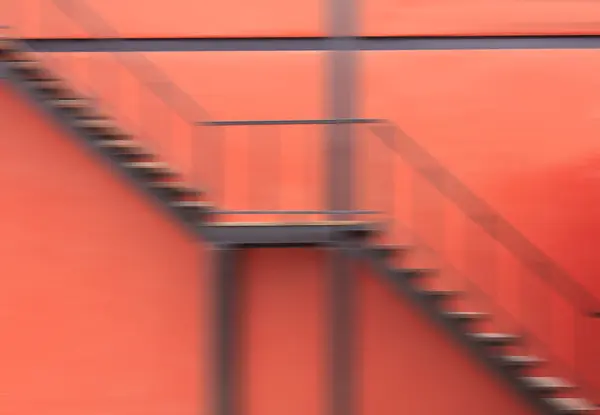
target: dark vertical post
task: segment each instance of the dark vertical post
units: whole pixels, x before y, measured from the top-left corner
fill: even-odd
[[[351,415],[353,411],[351,398],[353,394],[352,353],[353,348],[352,309],[353,276],[349,261],[339,246],[332,250],[332,257],[329,300],[331,304],[330,313],[329,337],[330,385],[330,415]],[[329,117],[335,119],[355,117],[356,77],[356,54],[353,39],[355,35],[355,7],[354,0],[328,0],[330,51],[328,57],[326,95],[328,99],[326,107],[329,112]],[[326,184],[328,205],[331,210],[350,210],[354,207],[352,202],[353,155],[353,124],[332,124],[328,130],[327,145],[328,180]],[[344,219],[349,216],[333,214],[333,219]]]
[[[8,64],[4,62],[0,62],[0,79],[7,78],[8,76]]]
[[[236,247],[225,245],[220,245],[215,248],[214,294],[213,298],[214,304],[212,336],[214,336],[213,354],[214,376],[215,415],[235,415],[239,413],[237,406],[239,396],[237,392],[238,382],[238,355],[236,351],[238,328],[237,304],[238,300],[238,293],[239,270],[236,262],[239,261],[240,253]]]
[[[353,411],[353,388],[354,384],[352,367],[353,353],[353,329],[352,325],[353,319],[354,277],[351,267],[350,259],[345,255],[342,248],[336,248],[331,251],[332,266],[331,270],[330,287],[329,285],[331,308],[329,346],[331,367],[330,376],[330,411],[331,415],[351,415]]]
[[[354,5],[352,0],[329,0],[331,4],[330,11],[331,19],[330,40],[331,48],[329,54],[327,83],[326,87],[328,98],[327,108],[332,119],[347,119],[355,117],[356,78],[356,53],[353,40],[354,32]],[[328,146],[328,164],[329,168],[328,197],[330,208],[334,210],[350,210],[352,205],[353,151],[353,135],[354,125],[350,123],[334,124],[329,127]]]

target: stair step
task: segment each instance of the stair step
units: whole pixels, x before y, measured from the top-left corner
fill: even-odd
[[[101,147],[110,148],[117,148],[133,152],[140,153],[146,153],[143,148],[136,142],[130,139],[115,139],[113,140],[100,140],[96,141],[97,145]]]
[[[14,68],[22,72],[26,72],[28,74],[30,80],[32,75],[40,75],[38,80],[43,80],[49,77],[48,73],[45,69],[40,62],[31,60],[10,60],[9,63],[10,67]]]
[[[198,195],[202,193],[198,189],[190,188],[187,183],[179,181],[158,181],[156,182],[152,182],[148,184],[151,188],[157,189],[168,190],[176,193],[188,195]]]
[[[135,169],[144,169],[164,172],[167,173],[173,173],[170,168],[168,164],[164,162],[150,161],[141,161],[137,162],[126,162],[122,163],[123,166],[128,168]]]
[[[6,61],[29,60],[23,56],[25,54],[18,50],[16,43],[12,39],[4,38],[0,38],[0,58]]]
[[[427,297],[436,301],[440,301],[448,299],[454,298],[461,295],[462,293],[458,291],[448,290],[419,290],[420,295]]]
[[[60,99],[49,101],[53,106],[61,108],[76,109],[83,109],[89,107],[89,103],[86,99],[74,98],[68,99]]]
[[[177,175],[167,164],[163,162],[151,161],[127,161],[120,163],[123,167],[140,171],[144,174],[148,176],[161,177],[172,177]]]
[[[454,311],[450,312],[443,312],[444,316],[451,320],[463,322],[469,322],[474,321],[481,320],[491,317],[488,313],[483,312],[471,311]]]
[[[3,36],[0,36],[0,50],[12,50],[13,48],[13,41]]]
[[[415,279],[435,274],[437,271],[432,269],[422,268],[424,269],[416,268],[401,268],[393,270],[398,278]]]
[[[583,399],[579,398],[545,398],[545,401],[555,407],[561,414],[568,415],[572,415],[584,413],[590,413],[599,409],[593,405],[589,402]]]
[[[482,344],[490,346],[498,346],[509,345],[515,343],[520,337],[516,335],[504,333],[471,333],[467,335],[474,340]]]
[[[211,226],[226,227],[277,227],[286,226],[290,227],[307,226],[339,226],[343,227],[356,226],[374,226],[374,222],[362,221],[356,221],[328,220],[326,221],[294,222],[215,222],[211,223]]]
[[[79,119],[75,121],[76,125],[87,128],[100,129],[116,129],[117,127],[113,121],[109,119],[105,118],[89,118],[87,119]]]
[[[513,368],[529,368],[544,363],[544,360],[538,357],[534,356],[504,355],[499,357],[499,359],[503,365]]]
[[[520,379],[530,387],[544,393],[551,393],[558,392],[564,390],[573,389],[574,385],[568,383],[561,378],[553,377],[524,377]]]
[[[43,90],[50,90],[57,91],[65,89],[65,85],[62,81],[55,79],[46,79],[44,80],[33,80],[29,82],[38,89]]]
[[[408,247],[400,245],[393,245],[381,244],[375,246],[371,248],[372,250],[378,257],[386,259],[390,257],[399,252],[404,252],[408,250]]]
[[[205,209],[213,207],[211,206],[213,205],[208,202],[204,201],[176,201],[169,203],[173,206],[178,208],[187,209]]]
[[[10,61],[10,65],[13,66],[26,69],[40,69],[42,68],[41,64],[37,61],[29,60],[17,60],[13,61]]]

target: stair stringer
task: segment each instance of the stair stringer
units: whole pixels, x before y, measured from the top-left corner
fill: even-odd
[[[491,373],[527,402],[530,406],[542,414],[553,415],[562,415],[591,414],[597,413],[598,408],[584,399],[578,398],[553,398],[551,394],[544,394],[525,382],[519,374],[519,369],[507,364],[508,360],[503,360],[502,355],[494,357],[489,350],[489,345],[475,341],[473,337],[465,329],[465,324],[457,319],[448,319],[448,313],[444,314],[444,310],[436,304],[439,299],[433,299],[428,290],[418,289],[410,279],[418,278],[409,269],[397,268],[389,265],[388,256],[381,254],[382,248],[368,241],[364,241],[358,244],[352,242],[345,251],[354,257],[367,261],[369,265],[384,282],[400,294],[423,313],[429,320],[448,335],[451,339],[462,347]]]

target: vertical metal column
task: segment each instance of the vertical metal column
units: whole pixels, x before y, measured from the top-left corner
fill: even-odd
[[[352,369],[353,351],[352,307],[354,284],[354,278],[349,260],[339,247],[331,251],[331,269],[329,289],[330,313],[329,331],[330,391],[330,405],[329,410],[331,415],[351,415],[353,411],[352,393],[354,384]],[[328,56],[326,95],[328,95],[327,109],[329,113],[329,118],[340,119],[355,118],[356,76],[356,53],[353,49],[355,32],[355,7],[354,0],[329,0],[329,40],[331,47]],[[327,146],[328,177],[327,188],[330,210],[352,210],[353,176],[353,124],[334,124],[328,129]],[[346,219],[349,215],[332,215],[336,219]]]
[[[328,52],[328,72],[326,90],[329,118],[336,119],[344,119],[355,118],[356,76],[357,53],[353,49],[354,24],[353,11],[354,5],[352,0],[329,0],[331,4],[331,32],[329,41],[332,49]],[[330,125],[328,139],[328,193],[329,207],[333,210],[350,210],[352,206],[353,150],[353,133],[354,125],[350,123]]]
[[[353,393],[354,383],[352,362],[353,358],[353,305],[354,298],[355,276],[351,268],[352,264],[350,260],[344,253],[342,248],[331,249],[331,275],[329,288],[330,292],[329,298],[331,303],[329,328],[330,332],[329,340],[330,362],[330,415],[351,415],[354,411]]]
[[[8,64],[4,62],[0,62],[0,79],[7,78],[8,76]]]
[[[213,328],[212,332],[214,337],[213,353],[215,408],[215,415],[236,415],[240,413],[237,405],[239,401],[238,386],[238,355],[236,348],[239,333],[237,308],[238,300],[238,292],[239,268],[236,263],[240,257],[240,251],[235,247],[224,245],[215,247],[214,295]]]

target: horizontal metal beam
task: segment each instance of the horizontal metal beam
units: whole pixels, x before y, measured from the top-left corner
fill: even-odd
[[[245,224],[213,225],[207,224],[201,226],[201,233],[212,243],[218,245],[225,245],[237,247],[282,247],[325,246],[343,238],[344,235],[353,234],[357,235],[361,234],[365,235],[378,229],[376,224],[358,222],[353,224],[337,224],[333,222],[329,224],[283,224]]]
[[[108,38],[78,39],[30,39],[26,42],[33,48],[41,52],[133,52],[194,51],[198,52],[209,51],[326,51],[331,50],[333,44],[327,37],[312,37],[310,38],[122,38],[114,39]],[[352,37],[338,40],[350,44],[344,49],[357,50],[467,50],[507,49],[600,49],[600,35],[538,35],[499,36],[409,36],[373,37]]]
[[[264,214],[278,214],[285,215],[308,214],[320,214],[327,215],[334,214],[355,215],[378,214],[384,213],[380,211],[366,210],[211,210],[211,214],[245,214],[249,215]]]
[[[372,124],[386,122],[382,119],[358,118],[340,118],[336,119],[309,119],[287,120],[234,120],[214,121],[196,122],[197,125],[210,126],[252,126],[275,125],[323,125],[346,124]]]

